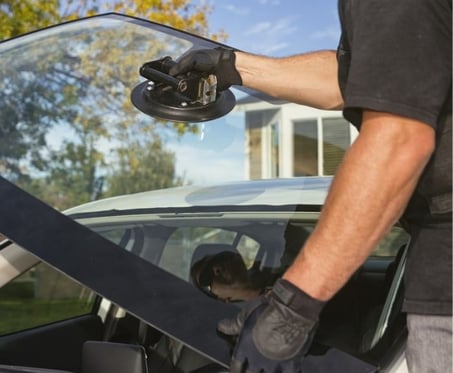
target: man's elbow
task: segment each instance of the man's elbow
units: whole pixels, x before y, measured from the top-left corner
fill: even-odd
[[[332,97],[328,100],[326,100],[320,103],[317,108],[321,110],[333,110],[331,111],[339,110],[343,110],[344,106],[344,103],[341,96],[337,97]]]
[[[344,106],[344,102],[342,96],[339,92],[333,92],[330,94],[326,94],[324,93],[321,100],[311,103],[311,106],[321,110],[343,110]]]
[[[391,157],[396,158],[400,155],[404,159],[420,164],[428,161],[435,150],[436,143],[435,138],[435,130],[430,125],[416,120],[387,113],[365,110],[363,116],[363,120],[361,129],[361,133],[367,133],[369,138],[379,139],[381,151],[385,149],[389,152]]]
[[[417,156],[422,160],[429,160],[434,152],[436,147],[435,132],[433,128],[425,124],[419,123],[420,131],[416,132],[412,131],[409,136],[406,142],[410,152]]]

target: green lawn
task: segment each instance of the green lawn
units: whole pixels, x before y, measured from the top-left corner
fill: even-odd
[[[84,314],[89,313],[93,303],[85,300],[75,299],[43,300],[39,299],[0,299],[0,335],[1,335],[42,325]]]

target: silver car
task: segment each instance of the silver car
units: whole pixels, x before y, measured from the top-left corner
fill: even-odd
[[[118,14],[106,14],[62,24],[0,43],[1,138],[0,165],[0,372],[194,372],[227,372],[234,342],[216,332],[217,321],[236,315],[245,303],[265,292],[292,262],[317,222],[335,169],[348,145],[355,139],[354,129],[336,112],[315,111],[241,89],[232,89],[234,106],[212,120],[202,118],[202,123],[184,123],[152,118],[131,105],[130,94],[145,81],[137,72],[144,62],[167,56],[178,56],[190,48],[215,48],[219,43],[147,21]],[[404,372],[404,354],[407,332],[401,307],[406,249],[409,237],[397,223],[339,293],[324,308],[314,342],[303,362],[305,372]],[[89,170],[91,189],[77,189],[88,153],[95,168]],[[150,178],[134,179],[137,164],[144,164],[143,174]],[[126,187],[142,185],[140,192],[129,193]],[[67,208],[69,202],[79,200],[78,207]]]

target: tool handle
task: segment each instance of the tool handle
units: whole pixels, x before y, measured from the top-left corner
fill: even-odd
[[[163,83],[170,86],[175,89],[178,90],[181,80],[172,76],[167,73],[171,67],[175,63],[170,57],[166,57],[160,60],[152,61],[146,63],[140,67],[140,74],[147,79],[157,83]]]

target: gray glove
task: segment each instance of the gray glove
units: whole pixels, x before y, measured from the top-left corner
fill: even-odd
[[[232,85],[242,85],[242,80],[238,72],[235,67],[235,57],[234,50],[220,47],[212,49],[204,49],[192,50],[178,58],[173,66],[169,70],[170,75],[174,76],[194,71],[203,73],[214,74],[217,79],[217,89],[220,91],[228,89]]]
[[[258,373],[262,372],[281,373],[291,373],[300,372],[302,360],[310,347],[315,333],[319,315],[325,303],[315,299],[287,281],[279,279],[275,284],[271,292],[250,303],[232,320],[221,320],[218,325],[218,330],[229,337],[238,335],[238,340],[233,353],[230,372],[235,373]]]

